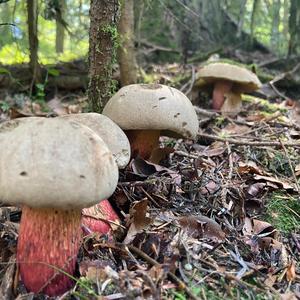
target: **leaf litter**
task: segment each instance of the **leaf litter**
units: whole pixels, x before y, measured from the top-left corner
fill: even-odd
[[[251,102],[249,108],[235,119],[222,117],[212,113],[202,125],[196,142],[161,138],[161,149],[156,150],[150,162],[136,157],[121,174],[117,189],[110,199],[123,222],[109,236],[85,235],[78,260],[77,282],[73,289],[57,299],[241,299],[296,299],[300,297],[300,233],[297,229],[284,232],[274,226],[277,212],[273,211],[270,219],[266,218],[267,211],[266,206],[278,192],[286,198],[300,199],[298,185],[300,165],[300,127],[289,119],[290,109],[284,113],[269,115],[251,113]],[[42,295],[35,296],[27,293],[19,279],[17,269],[14,265],[19,222],[21,213],[20,209],[1,204],[0,212],[0,299],[47,299]],[[300,225],[300,211],[294,211],[294,216]],[[55,102],[55,109],[60,106]]]

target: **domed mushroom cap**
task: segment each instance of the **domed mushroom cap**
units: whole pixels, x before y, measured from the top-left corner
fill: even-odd
[[[30,120],[17,120],[6,122],[0,125],[0,197],[1,201],[13,204],[23,204],[33,207],[40,207],[66,209],[89,207],[110,196],[115,190],[118,179],[118,168],[109,149],[100,137],[89,128],[78,123],[59,119],[34,118]]]
[[[103,113],[119,125],[123,130],[163,130],[162,135],[178,135],[187,138],[192,138],[196,136],[198,129],[198,121],[196,113],[189,99],[181,92],[174,88],[158,84],[133,84],[121,88],[108,102],[104,108]]]
[[[237,65],[226,63],[219,62],[217,63],[211,63],[206,65],[198,71],[197,76],[196,83],[195,85],[200,87],[209,85],[219,80],[226,80],[234,82],[232,90],[243,93],[244,92],[251,92],[258,89],[261,85],[261,83],[257,76],[252,72],[244,68]]]
[[[63,118],[70,120],[75,121],[88,127],[101,137],[108,147],[112,153],[114,157],[119,168],[125,168],[129,162],[130,158],[130,144],[127,137],[120,127],[110,119],[103,115],[95,113],[82,113],[80,114],[71,114],[60,116]]]

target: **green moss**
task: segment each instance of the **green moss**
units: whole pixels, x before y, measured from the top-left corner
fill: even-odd
[[[244,300],[253,299],[262,300],[277,299],[273,296],[262,293],[258,294],[254,292],[247,289],[243,289],[239,287],[233,287],[229,289],[224,287],[222,291],[219,289],[215,290],[210,287],[202,284],[198,286],[190,288],[194,295],[199,297],[201,299],[217,300],[230,299],[237,299]],[[182,291],[171,290],[172,299],[179,300],[186,300],[190,298]],[[169,297],[162,299],[171,299]]]
[[[267,211],[266,220],[272,224],[276,228],[282,232],[286,233],[295,232],[300,230],[300,204],[299,200],[295,197],[289,195],[285,195],[277,193],[273,193],[270,199],[267,201],[266,206]]]
[[[242,96],[242,101],[250,103],[257,103],[263,111],[260,110],[260,113],[264,113],[271,114],[276,112],[279,111],[283,113],[286,113],[287,111],[288,110],[284,108],[279,106],[279,105],[274,103],[274,104],[269,102],[268,100],[253,96],[244,94]]]

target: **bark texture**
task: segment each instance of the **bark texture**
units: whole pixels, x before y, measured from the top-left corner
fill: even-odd
[[[58,1],[59,5],[59,10],[56,16],[56,53],[62,53],[64,50],[64,44],[65,30],[63,22],[66,4],[65,0],[60,0]]]
[[[134,41],[134,0],[123,0],[121,3],[121,15],[119,23],[118,30],[120,37],[120,46],[118,49],[118,60],[120,68],[120,75],[121,85],[123,86],[136,83],[137,81],[137,67],[135,54]]]
[[[30,67],[31,69],[33,82],[37,82],[41,80],[41,73],[40,66],[38,60],[38,5],[37,0],[27,0],[27,9],[28,17],[27,21],[28,25],[28,36],[29,40],[30,58]]]
[[[298,0],[291,0],[290,8],[289,25],[289,29],[290,37],[289,44],[288,55],[297,54],[300,47],[300,35],[299,31],[300,23],[300,1]]]
[[[112,78],[113,65],[116,61],[116,52],[118,35],[117,28],[119,4],[119,0],[91,0],[90,7],[90,20],[89,43],[89,83],[88,96],[91,110],[95,112],[101,113],[105,105],[114,91],[115,84]]]

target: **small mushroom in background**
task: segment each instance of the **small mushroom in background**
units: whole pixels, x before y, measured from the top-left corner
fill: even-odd
[[[59,117],[77,122],[88,127],[101,137],[110,150],[120,170],[125,168],[129,162],[130,158],[130,144],[125,134],[120,127],[107,117],[103,115],[95,113],[83,113],[79,114],[74,114],[64,115]],[[113,223],[119,224],[120,220],[117,214],[114,210],[109,201],[106,199],[89,208],[83,208],[83,217],[82,224],[92,232],[97,232],[101,234],[108,234],[114,226]]]
[[[89,207],[110,196],[115,190],[118,179],[118,168],[109,149],[100,137],[87,127],[76,123],[57,118],[53,119],[41,118],[29,118],[25,121],[19,120],[9,121],[0,125],[0,198],[3,202],[22,206],[22,211],[17,250],[17,261],[22,279],[25,286],[31,292],[38,293],[42,292],[50,296],[61,295],[75,284],[71,278],[74,274],[78,250],[81,243],[81,216],[82,208]]]
[[[158,147],[160,135],[189,138],[195,138],[198,131],[198,121],[196,113],[189,99],[177,89],[159,84],[133,84],[121,88],[108,102],[104,108],[103,114],[107,116],[120,126],[125,132],[130,142],[132,157],[140,156],[145,159],[149,158],[153,150]]]
[[[198,71],[196,81],[193,89],[203,89],[212,88],[212,98],[213,102],[212,107],[216,110],[220,110],[224,114],[234,115],[239,112],[241,105],[241,94],[252,92],[260,88],[261,84],[257,76],[247,69],[237,65],[221,62],[214,62],[206,65]]]

